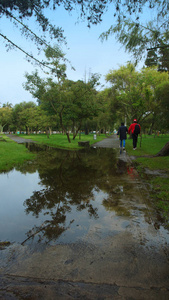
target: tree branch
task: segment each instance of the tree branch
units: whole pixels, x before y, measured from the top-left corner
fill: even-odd
[[[48,45],[45,40],[44,40],[38,36],[27,26],[22,22],[16,18],[13,14],[6,9],[2,9],[4,13],[6,13],[8,15],[17,22],[25,29],[32,34],[41,45],[44,44],[48,47]]]
[[[48,68],[53,71],[53,67],[52,69],[51,67],[47,65],[43,62],[39,60],[32,55],[27,52],[20,47],[10,40],[5,36],[1,33],[0,32],[0,36],[4,38],[7,42],[11,44],[16,48],[22,52],[27,56],[35,61],[39,64],[43,66],[44,67]]]
[[[164,49],[168,47],[169,47],[169,45],[164,45],[162,46],[160,45],[155,46],[157,47],[147,48],[147,51],[152,50],[158,49],[159,48]]]

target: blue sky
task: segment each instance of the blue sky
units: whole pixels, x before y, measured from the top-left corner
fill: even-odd
[[[109,71],[111,69],[118,69],[120,65],[123,65],[132,59],[131,55],[125,52],[123,47],[112,36],[106,41],[102,43],[99,39],[99,35],[104,31],[108,29],[112,23],[112,15],[111,10],[105,13],[102,23],[88,29],[86,22],[81,22],[77,23],[78,14],[74,11],[71,15],[61,7],[54,12],[48,12],[48,15],[52,23],[63,28],[67,40],[68,48],[62,45],[62,49],[66,54],[66,58],[70,60],[76,71],[71,70],[68,66],[67,74],[68,78],[72,80],[84,79],[86,74],[87,79],[90,73],[98,73],[102,75],[101,79],[101,83],[106,85],[104,77]],[[13,50],[6,51],[4,40],[0,36],[0,105],[8,102],[14,105],[24,101],[35,101],[29,92],[25,91],[22,85],[26,81],[24,76],[25,72],[31,73],[36,67],[26,61],[25,56],[18,50],[13,49]],[[4,17],[0,19],[0,32],[22,47],[26,50],[36,55],[36,50],[34,44],[21,36],[19,30],[9,21]],[[32,30],[39,35],[37,23],[32,20],[27,23]],[[41,77],[46,77],[42,73]]]

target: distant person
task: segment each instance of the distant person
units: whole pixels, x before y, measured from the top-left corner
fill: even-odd
[[[125,149],[125,141],[127,138],[127,134],[128,130],[126,126],[125,126],[123,122],[122,121],[121,125],[118,130],[117,135],[119,135],[120,143],[120,148],[124,147],[123,148],[124,151]]]
[[[141,131],[141,128],[139,124],[137,123],[137,119],[134,119],[132,124],[130,126],[128,130],[129,135],[130,133],[132,134],[133,144],[133,150],[136,150],[137,148],[138,133],[139,135]]]

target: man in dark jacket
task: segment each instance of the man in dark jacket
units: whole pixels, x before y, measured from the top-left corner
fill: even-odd
[[[117,135],[119,135],[120,143],[120,145],[121,149],[123,145],[123,150],[125,150],[125,141],[127,138],[127,134],[126,134],[128,131],[127,127],[125,126],[123,122],[122,121],[121,125],[118,130]]]
[[[130,126],[128,131],[129,135],[130,133],[132,134],[133,144],[133,150],[136,150],[137,144],[138,134],[140,133],[141,129],[140,124],[137,123],[137,119],[134,119],[132,124]]]

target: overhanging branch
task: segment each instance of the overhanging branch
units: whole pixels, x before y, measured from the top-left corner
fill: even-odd
[[[43,44],[47,46],[48,48],[48,45],[45,40],[36,35],[31,29],[22,22],[16,18],[13,14],[6,9],[2,9],[5,14],[6,12],[6,15],[8,15],[18,23],[32,35],[36,38],[36,39],[41,45]]]
[[[10,40],[5,36],[1,33],[0,34],[1,38],[2,37],[9,43],[16,48],[22,52],[27,56],[38,63],[38,64],[42,65],[42,66],[47,68],[53,71],[53,67],[52,69],[51,67],[47,65],[43,62],[39,60],[32,55],[27,52],[20,47]]]

